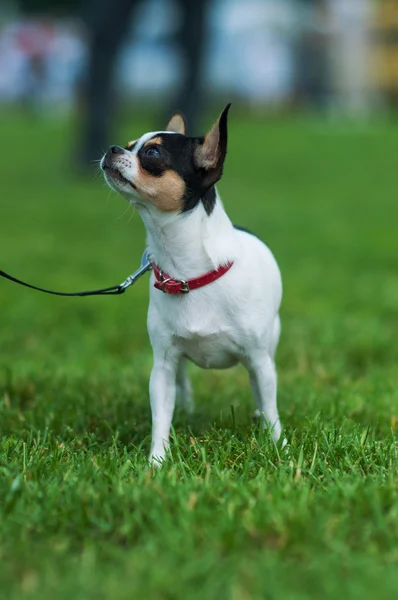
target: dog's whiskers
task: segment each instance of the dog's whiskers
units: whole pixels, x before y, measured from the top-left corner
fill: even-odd
[[[127,207],[123,212],[116,220],[117,221],[121,220],[128,212],[130,209],[131,205],[130,202],[127,206]]]
[[[132,220],[136,213],[136,208],[133,203],[129,205],[133,208],[132,209],[128,222],[127,220],[127,224],[129,224],[131,220]]]

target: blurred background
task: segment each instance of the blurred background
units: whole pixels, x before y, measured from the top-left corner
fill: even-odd
[[[178,106],[187,115],[192,133],[196,133],[199,116],[219,98],[235,101],[252,113],[265,110],[282,111],[313,110],[355,116],[370,115],[393,106],[397,98],[398,84],[398,6],[395,0],[61,0],[3,0],[0,10],[0,106],[13,106],[47,118],[64,116],[76,110],[80,115],[79,146],[85,160],[97,159],[101,150],[109,143],[116,109],[123,105],[156,109],[167,115]]]
[[[144,228],[133,208],[106,187],[96,163],[111,142],[123,145],[147,131],[162,129],[171,112],[179,108],[187,115],[190,134],[203,134],[231,100],[228,158],[219,190],[232,221],[255,231],[270,245],[280,265],[284,280],[283,333],[279,354],[281,413],[311,414],[313,404],[297,403],[295,381],[307,381],[307,399],[314,398],[314,380],[328,392],[314,402],[313,410],[331,409],[331,389],[342,389],[342,372],[371,381],[371,369],[391,368],[391,381],[384,370],[386,411],[392,402],[389,389],[396,389],[398,283],[396,174],[398,77],[398,1],[385,0],[1,0],[0,13],[0,268],[32,283],[64,291],[77,291],[117,284],[137,267],[145,242]],[[149,281],[143,280],[121,298],[62,299],[40,294],[0,279],[0,362],[28,387],[45,372],[52,380],[58,372],[71,379],[73,373],[125,372],[129,381],[141,371],[144,407],[151,357],[145,325]],[[350,394],[353,411],[365,405],[366,394]],[[247,385],[236,383],[236,388],[250,402]],[[239,402],[239,394],[227,402]],[[62,383],[56,392],[62,398]]]

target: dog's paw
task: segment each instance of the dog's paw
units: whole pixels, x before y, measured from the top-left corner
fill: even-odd
[[[149,456],[148,461],[150,466],[155,468],[159,468],[163,465],[165,458],[164,456],[154,455],[156,454],[151,453]]]

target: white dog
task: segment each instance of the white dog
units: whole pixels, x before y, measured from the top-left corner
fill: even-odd
[[[147,133],[124,148],[112,145],[102,159],[101,166],[108,184],[136,207],[146,225],[149,254],[153,262],[148,319],[148,328],[154,356],[154,363],[150,379],[150,400],[152,412],[152,441],[150,460],[158,464],[165,458],[177,391],[188,410],[192,407],[191,387],[186,372],[186,361],[190,360],[202,368],[228,368],[240,362],[247,368],[257,408],[256,412],[271,429],[274,440],[280,439],[281,427],[277,409],[277,379],[274,358],[280,332],[279,309],[282,293],[280,272],[271,251],[254,235],[234,227],[226,213],[214,185],[221,177],[227,149],[227,125],[228,105],[210,131],[202,138],[186,137],[184,118],[179,114],[174,115],[164,131]]]

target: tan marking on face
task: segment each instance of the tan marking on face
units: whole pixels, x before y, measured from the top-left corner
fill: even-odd
[[[160,176],[156,177],[150,174],[139,165],[139,176],[134,182],[140,195],[146,200],[152,204],[162,212],[179,212],[183,206],[183,198],[185,191],[185,184],[183,180],[175,171],[167,170]]]
[[[135,140],[128,142],[127,147],[127,149],[131,149],[131,148],[137,141],[138,140]]]
[[[160,137],[157,137],[153,138],[144,143],[144,146],[142,147],[145,147],[157,144],[157,145],[161,145],[162,143],[162,138]]]

